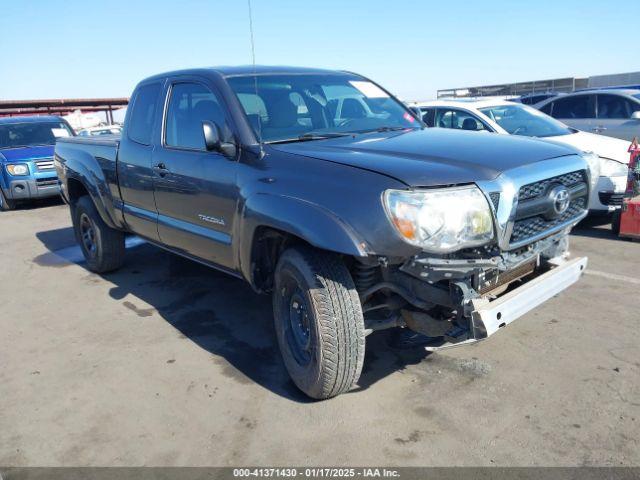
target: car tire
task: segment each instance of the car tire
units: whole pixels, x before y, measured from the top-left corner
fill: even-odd
[[[621,213],[622,213],[620,209],[618,209],[613,213],[611,225],[612,231],[617,237],[620,233]]]
[[[2,188],[0,188],[0,211],[9,211],[14,209],[15,207],[15,202],[12,200],[7,198],[2,190]]]
[[[339,256],[307,247],[297,247],[286,250],[281,256],[275,270],[273,298],[274,322],[279,345],[286,368],[296,386],[308,396],[315,399],[326,399],[348,391],[356,384],[362,369],[365,347],[364,322],[360,300],[351,275]]]
[[[124,233],[109,227],[101,218],[90,196],[83,196],[77,202],[73,211],[73,221],[76,238],[81,248],[86,261],[87,267],[91,272],[104,273],[118,269],[124,262],[125,248],[125,237]]]

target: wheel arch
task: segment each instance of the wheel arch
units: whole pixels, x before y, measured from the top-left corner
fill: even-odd
[[[305,244],[326,251],[353,257],[367,257],[368,251],[366,243],[359,239],[356,233],[335,215],[319,206],[299,199],[289,197],[260,194],[247,200],[240,216],[239,242],[237,255],[240,268],[243,275],[257,291],[269,290],[271,277],[279,257],[285,249],[292,245]]]

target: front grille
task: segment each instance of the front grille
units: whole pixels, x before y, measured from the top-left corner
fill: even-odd
[[[526,244],[528,240],[533,241],[534,237],[539,238],[547,232],[551,232],[557,227],[580,217],[587,210],[588,200],[588,178],[585,170],[579,170],[528,184],[521,187],[518,193],[518,205],[509,244],[515,247]],[[553,212],[553,200],[549,197],[551,190],[560,185],[565,186],[570,193],[571,200],[566,211],[559,215]]]
[[[550,221],[541,216],[536,216],[517,221],[514,224],[511,239],[512,244],[518,243],[526,240],[555,227],[574,218],[577,218],[586,209],[586,198],[583,197],[573,200],[570,204],[568,209],[559,217]]]
[[[50,171],[55,169],[54,164],[53,158],[49,159],[45,159],[36,161],[35,164],[38,171]]]
[[[520,188],[518,198],[519,201],[523,201],[535,198],[543,195],[551,184],[561,184],[567,187],[573,186],[582,182],[586,182],[585,171],[575,171],[573,172],[528,184]]]
[[[599,199],[602,204],[609,206],[622,206],[623,201],[624,197],[624,193],[603,192],[599,192]]]

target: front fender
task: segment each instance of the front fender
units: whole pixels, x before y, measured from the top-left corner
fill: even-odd
[[[257,228],[262,227],[268,227],[283,231],[302,239],[315,247],[325,250],[352,256],[365,257],[368,253],[368,247],[354,230],[337,216],[325,208],[302,199],[286,196],[261,193],[250,196],[244,203],[239,219],[240,228],[237,237],[239,265],[244,277],[251,282],[251,257],[254,235]]]

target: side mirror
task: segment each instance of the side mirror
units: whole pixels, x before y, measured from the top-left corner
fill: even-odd
[[[636,111],[634,112],[633,112],[630,118],[632,119],[639,120],[640,120],[640,111]]]
[[[216,123],[211,121],[202,121],[202,127],[206,151],[216,151],[230,158],[234,158],[236,154],[236,145],[233,143],[221,141],[220,129]]]

